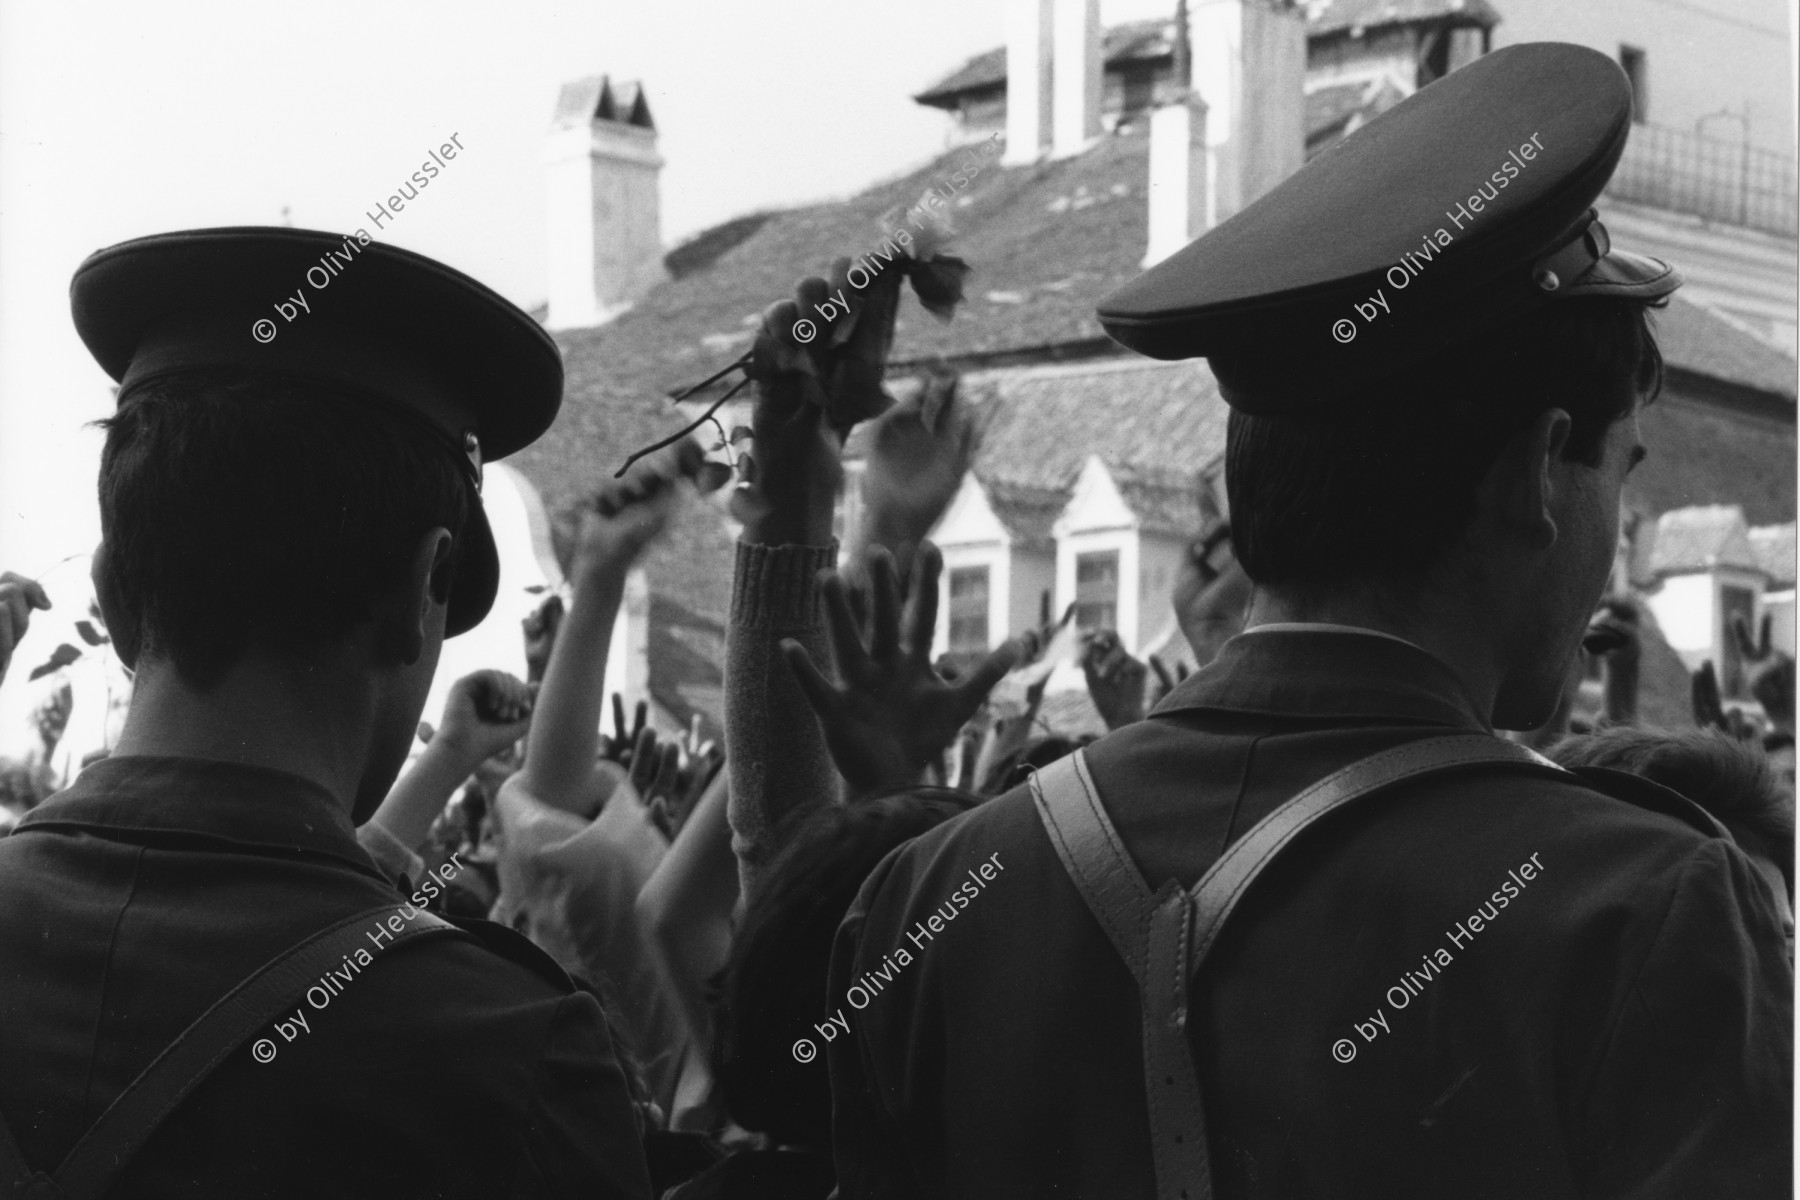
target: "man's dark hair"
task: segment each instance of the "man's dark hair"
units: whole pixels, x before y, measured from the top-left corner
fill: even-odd
[[[116,614],[139,653],[168,658],[191,686],[210,687],[253,642],[289,649],[321,644],[348,633],[369,616],[374,597],[400,577],[416,538],[440,525],[459,538],[473,501],[457,460],[411,417],[379,402],[337,392],[321,384],[239,371],[186,372],[132,391],[102,425],[106,432],[98,496]]]
[[[715,1011],[714,1071],[732,1119],[746,1129],[765,1133],[778,1144],[827,1147],[831,1137],[831,1100],[828,1076],[820,1063],[799,1064],[792,1056],[792,1046],[834,1007],[827,999],[828,969],[836,931],[867,876],[891,850],[979,803],[980,797],[948,788],[916,787],[803,814],[789,824],[782,849],[771,864],[763,888],[749,903],[732,945]]]
[[[1325,415],[1269,417],[1230,412],[1226,465],[1233,551],[1256,584],[1308,596],[1349,585],[1416,580],[1445,552],[1473,518],[1477,487],[1505,443],[1549,407],[1566,409],[1574,422],[1564,457],[1597,467],[1608,428],[1661,387],[1663,362],[1647,320],[1647,302],[1606,297],[1552,304],[1470,345],[1456,347],[1336,405]]]
[[[1712,728],[1665,731],[1628,726],[1618,726],[1563,740],[1547,753],[1564,767],[1605,767],[1642,777],[1681,793],[1720,820],[1745,852],[1773,860],[1781,870],[1791,900],[1794,893],[1795,815],[1792,801],[1779,783],[1763,750]]]

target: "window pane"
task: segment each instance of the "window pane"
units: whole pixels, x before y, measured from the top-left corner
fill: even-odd
[[[1077,555],[1076,565],[1076,624],[1081,629],[1117,628],[1118,555],[1116,551]]]
[[[1722,695],[1732,698],[1744,698],[1748,697],[1747,676],[1744,661],[1733,625],[1739,621],[1754,634],[1755,596],[1749,589],[1737,586],[1725,585],[1720,590],[1723,643],[1721,647],[1722,665],[1719,682]]]
[[[949,612],[949,648],[952,653],[973,650],[985,650],[988,645],[989,572],[986,566],[951,569],[949,584],[950,599]]]

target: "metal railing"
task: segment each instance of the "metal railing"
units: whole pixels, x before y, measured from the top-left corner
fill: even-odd
[[[1613,198],[1792,237],[1797,234],[1796,160],[1789,156],[1748,146],[1744,141],[1719,140],[1690,131],[1647,124],[1633,125],[1623,157],[1606,190]]]

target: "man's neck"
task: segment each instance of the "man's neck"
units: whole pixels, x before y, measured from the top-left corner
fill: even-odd
[[[1365,597],[1339,596],[1305,604],[1256,589],[1246,621],[1246,631],[1262,626],[1282,624],[1322,624],[1356,628],[1407,641],[1438,659],[1460,679],[1477,711],[1486,719],[1491,717],[1501,680],[1489,640],[1472,635],[1453,605],[1415,605],[1401,611]]]
[[[168,660],[140,662],[129,713],[114,753],[217,760],[267,768],[299,776],[326,788],[349,814],[367,775],[374,710],[374,690],[344,672],[328,650],[306,663],[253,651],[244,654],[215,685],[201,691],[188,685]]]

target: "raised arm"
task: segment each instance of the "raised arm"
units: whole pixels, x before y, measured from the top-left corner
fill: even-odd
[[[729,779],[723,771],[714,778],[656,870],[639,893],[636,907],[640,925],[700,1045],[712,1045],[712,1022],[706,998],[707,980],[725,965],[731,945],[733,911],[740,891],[727,814]]]
[[[574,596],[556,636],[540,690],[520,785],[550,807],[591,817],[591,785],[598,746],[607,659],[614,622],[622,602],[627,574],[641,554],[669,524],[690,484],[686,479],[700,454],[698,447],[686,442],[675,454],[646,462],[623,480],[606,485],[581,514],[571,572]]]
[[[440,725],[413,766],[399,777],[367,825],[374,825],[410,854],[423,844],[432,824],[454,794],[485,761],[516,743],[530,728],[533,699],[528,685],[503,672],[487,669],[462,677],[451,687]],[[378,862],[388,863],[369,840],[380,837],[372,831],[359,835]]]
[[[743,466],[745,481],[733,496],[733,512],[744,524],[737,551],[727,635],[725,718],[730,797],[728,811],[743,892],[749,896],[776,849],[775,829],[788,812],[837,802],[839,785],[822,737],[803,696],[781,658],[780,642],[792,638],[823,656],[825,639],[818,577],[822,569],[836,566],[837,548],[831,529],[840,477],[841,435],[827,419],[829,366],[794,338],[795,324],[832,289],[844,294],[845,259],[834,270],[835,290],[816,277],[801,282],[795,300],[779,302],[765,312],[753,359],[759,394],[753,417],[753,454]],[[835,334],[829,326],[814,342],[829,342]]]

